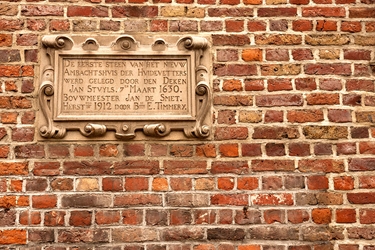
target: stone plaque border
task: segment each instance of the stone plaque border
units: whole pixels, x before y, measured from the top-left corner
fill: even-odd
[[[38,94],[38,100],[40,111],[37,116],[39,127],[38,140],[45,140],[140,140],[157,138],[166,140],[197,139],[209,139],[211,135],[212,116],[211,111],[212,94],[209,82],[209,68],[210,62],[209,43],[206,38],[198,36],[168,36],[161,38],[155,38],[147,36],[134,36],[126,35],[116,36],[87,36],[47,35],[42,38],[41,82]],[[142,104],[144,111],[132,108],[128,104],[123,106],[125,110],[116,109],[95,111],[92,100],[79,102],[74,94],[70,96],[66,93],[86,90],[82,87],[78,89],[72,84],[70,88],[66,86],[64,75],[69,73],[63,71],[69,69],[70,63],[75,66],[76,71],[81,69],[76,65],[80,62],[86,62],[86,72],[93,65],[114,67],[118,64],[128,65],[145,62],[139,65],[164,65],[164,69],[158,70],[166,75],[169,63],[186,62],[181,64],[181,72],[187,72],[182,79],[175,78],[170,81],[182,81],[184,84],[175,96],[166,96],[167,104],[163,104],[162,99],[155,103],[156,94],[147,97],[155,102],[149,102],[148,107]],[[112,69],[117,77],[118,72],[112,68],[108,68],[109,78],[89,79],[93,82],[98,81],[98,96],[104,94],[99,91],[120,92],[118,85],[110,85],[116,87],[106,87],[102,81],[114,82],[110,74]],[[129,88],[126,91],[107,97],[108,105],[114,107],[115,103],[118,107],[126,94],[128,99],[136,98],[129,94]],[[137,89],[132,85],[133,92],[138,91],[143,93],[149,90],[170,91],[162,87],[175,87],[171,85],[161,86],[159,78],[159,83],[150,88],[145,87]],[[146,81],[158,82],[149,77]],[[110,97],[118,102],[111,103]],[[95,95],[89,98],[100,98]],[[68,97],[74,97],[70,101]],[[171,107],[171,110],[163,107]]]

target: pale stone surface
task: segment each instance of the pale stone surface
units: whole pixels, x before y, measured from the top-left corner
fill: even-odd
[[[99,188],[98,180],[97,179],[89,178],[81,178],[76,181],[76,190],[79,191],[97,191]]]

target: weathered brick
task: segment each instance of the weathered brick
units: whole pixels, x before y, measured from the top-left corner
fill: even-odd
[[[131,174],[155,174],[159,173],[159,169],[160,170],[158,161],[138,160],[127,160],[125,161],[120,161],[115,163],[113,169],[113,173],[118,175]]]
[[[164,229],[161,233],[161,239],[167,241],[179,241],[181,242],[189,240],[192,241],[194,240],[199,241],[203,239],[204,237],[204,232],[202,228],[195,228],[195,229],[187,227],[182,227],[184,228],[168,228]]]
[[[230,240],[235,241],[242,240],[245,238],[246,234],[245,230],[240,228],[234,229],[236,228],[210,228],[208,229],[207,230],[207,239],[210,240]]]
[[[157,194],[126,194],[122,195],[118,195],[114,197],[114,206],[119,207],[117,206],[132,205],[160,205],[162,201],[162,199],[161,195]]]
[[[65,195],[61,197],[61,206],[66,208],[70,207],[77,208],[100,207],[109,207],[111,203],[111,199],[110,195],[84,194],[73,194],[71,195]]]
[[[147,228],[146,229],[140,228],[117,228],[112,231],[112,236],[113,242],[141,242],[154,241],[158,239],[158,231],[157,229]]]
[[[307,126],[303,127],[303,132],[307,139],[330,139],[332,140],[337,139],[344,139],[348,137],[348,131],[347,127],[333,126]]]
[[[88,243],[104,243],[109,242],[109,230],[107,229],[72,229],[68,230],[64,229],[59,229],[57,233],[57,238],[58,242],[71,243],[77,243],[81,242]]]
[[[226,205],[243,206],[247,206],[249,203],[249,199],[248,195],[244,194],[216,194],[211,196],[211,204],[216,205]]]
[[[230,173],[239,174],[243,174],[248,173],[249,170],[248,165],[246,161],[216,161],[212,163],[211,169],[211,173],[213,174]]]
[[[260,127],[256,127],[254,128],[254,132],[252,138],[255,139],[277,139],[279,140],[287,138],[288,139],[295,139],[300,137],[299,132],[297,128],[295,127],[277,127],[264,126]]]
[[[344,162],[340,160],[321,159],[318,159],[314,160],[300,160],[298,163],[298,169],[302,172],[315,172],[320,173],[318,172],[329,173],[338,173],[343,172],[345,168],[344,166]]]
[[[270,226],[264,227],[256,226],[258,227],[253,227],[248,229],[248,233],[250,234],[250,239],[257,240],[298,240],[298,228],[290,227],[283,226],[283,227]]]

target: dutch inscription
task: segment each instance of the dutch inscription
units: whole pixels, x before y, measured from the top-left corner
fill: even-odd
[[[189,100],[190,81],[188,62],[187,58],[155,58],[139,59],[127,58],[123,59],[103,58],[98,57],[94,58],[74,58],[68,57],[62,59],[61,84],[62,88],[60,104],[58,102],[58,116],[83,114],[92,116],[100,115],[104,112],[117,115],[122,114],[136,114],[140,116],[145,115],[147,116],[160,114],[181,115],[186,115],[190,112],[189,108],[191,100]]]

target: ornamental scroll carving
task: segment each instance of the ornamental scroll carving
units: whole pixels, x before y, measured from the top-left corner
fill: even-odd
[[[153,37],[123,35],[116,37],[88,37],[57,35],[49,35],[42,38],[42,51],[41,80],[38,96],[39,107],[38,118],[40,140],[88,140],[140,140],[157,138],[166,140],[197,139],[209,139],[211,135],[211,116],[212,96],[209,77],[210,60],[208,40],[204,37],[194,36],[153,38]]]

